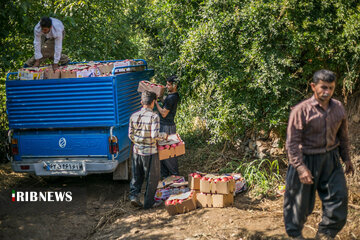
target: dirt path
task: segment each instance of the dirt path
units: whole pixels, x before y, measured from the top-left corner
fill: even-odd
[[[1,179],[7,176],[12,178],[12,182],[4,187],[5,183],[0,181],[0,239],[85,239],[97,224],[103,214],[112,209],[114,205],[128,190],[128,182],[112,182],[112,175],[95,175],[82,178],[68,178],[60,177],[43,180],[42,178],[19,174],[12,173],[8,166],[0,165],[0,171]],[[19,191],[52,192],[72,192],[72,202],[11,202],[11,190]]]
[[[60,178],[44,180],[40,178],[26,175],[12,173],[8,165],[1,165],[0,172],[2,177],[11,176],[12,182],[5,187],[5,182],[0,182],[2,186],[0,193],[0,239],[143,239],[280,239],[286,239],[282,217],[282,197],[271,199],[258,200],[250,198],[246,192],[235,197],[235,206],[221,209],[212,208],[198,209],[189,213],[169,217],[163,205],[156,209],[146,210],[133,209],[127,200],[128,188],[128,182],[113,182],[110,175],[97,175],[80,178]],[[11,202],[11,189],[19,191],[23,189],[27,191],[71,191],[74,199],[69,203]],[[350,207],[348,224],[337,239],[360,239],[360,210]],[[314,237],[316,230],[316,225],[320,220],[321,214],[319,202],[304,228],[304,235],[308,238]],[[360,203],[360,195],[355,194],[360,189],[351,188],[351,203]]]
[[[208,208],[200,209],[184,214],[173,216],[169,216],[164,208],[148,210],[136,210],[130,207],[129,203],[123,203],[120,207],[123,213],[119,216],[112,216],[112,222],[99,229],[89,238],[93,240],[108,239],[183,239],[191,240],[234,239],[288,239],[284,229],[282,208],[283,198],[256,200],[248,198],[245,193],[236,197],[234,206],[227,208]],[[360,210],[349,208],[349,222],[336,239],[360,239],[359,219],[360,215]],[[308,221],[303,230],[304,237],[311,240],[315,236],[318,223],[321,219],[320,203],[318,199],[314,213],[309,217]]]

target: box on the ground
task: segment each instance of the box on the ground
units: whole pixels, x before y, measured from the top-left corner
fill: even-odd
[[[200,180],[204,174],[203,174],[196,172],[194,173],[192,173],[188,175],[188,180],[190,189],[195,190],[200,190]]]
[[[233,205],[234,199],[234,194],[232,193],[228,193],[230,194],[212,194],[212,205],[214,208],[218,208],[227,207]]]
[[[200,181],[200,192],[209,193],[211,193],[212,188],[212,184],[211,184],[213,180],[216,176],[217,175],[211,174],[207,174],[201,178]]]
[[[44,79],[59,79],[61,77],[61,73],[60,69],[58,69],[54,71],[52,67],[51,67],[44,69]]]
[[[208,208],[212,207],[212,195],[213,194],[209,193],[198,192],[197,194],[196,192],[196,196],[197,206],[199,207]]]
[[[188,187],[188,182],[182,182],[180,183],[173,183],[166,187],[160,188],[158,188],[155,194],[155,198],[153,198],[157,201],[163,200],[163,201],[168,199],[170,196],[171,195],[183,193],[190,191],[190,190]]]
[[[235,190],[235,183],[234,179],[230,176],[219,176],[219,177],[213,180],[211,184],[211,191],[212,193],[221,194],[226,194],[233,193]]]
[[[167,187],[174,183],[180,183],[185,182],[185,178],[182,176],[170,175],[172,176],[170,176],[166,178],[161,181],[159,181],[157,188],[162,188]]]
[[[207,174],[200,179],[200,192],[208,193],[212,193],[225,194],[233,193],[235,189],[235,182],[232,176],[229,176],[225,175],[219,176],[211,174]]]
[[[227,207],[233,205],[234,200],[234,196],[233,193],[225,194],[218,194],[206,193],[198,192],[196,195],[197,206],[199,207],[208,208],[214,207],[215,208],[220,208]]]
[[[196,209],[196,196],[195,191],[190,191],[188,192],[175,195],[171,195],[168,200],[165,201],[165,207],[167,211],[170,215],[174,215],[182,213],[185,213]]]
[[[140,81],[138,86],[138,90],[136,91],[141,92],[141,93],[146,91],[153,92],[157,95],[158,98],[163,96],[165,91],[165,87],[163,85],[157,84],[152,83],[148,81]]]

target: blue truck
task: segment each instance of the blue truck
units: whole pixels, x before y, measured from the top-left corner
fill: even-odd
[[[130,115],[141,107],[140,102],[140,95],[137,91],[139,81],[148,80],[154,75],[154,70],[148,69],[146,61],[142,59],[135,59],[142,64],[127,67],[143,68],[139,71],[115,74],[116,70],[126,67],[114,67],[111,76],[79,78],[33,80],[10,79],[18,73],[8,73],[6,81],[6,102],[9,127],[8,139],[10,148],[9,158],[11,162],[12,169],[16,172],[34,173],[39,176],[82,176],[99,173],[113,173],[114,180],[129,179],[129,160],[131,143],[128,137],[128,124]],[[103,63],[116,61],[98,61]]]

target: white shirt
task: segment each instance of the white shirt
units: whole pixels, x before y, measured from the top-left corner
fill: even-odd
[[[40,21],[34,28],[34,38],[35,58],[36,60],[40,59],[43,57],[41,53],[41,36],[43,35],[47,38],[51,38],[55,39],[54,64],[58,64],[59,61],[61,56],[62,48],[62,42],[63,38],[64,26],[62,22],[60,20],[50,17],[52,21],[52,26],[48,34],[46,34],[42,33],[40,25]]]

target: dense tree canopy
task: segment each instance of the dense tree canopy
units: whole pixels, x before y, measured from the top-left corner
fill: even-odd
[[[211,142],[234,141],[243,137],[247,131],[267,130],[274,129],[281,133],[285,129],[290,107],[310,94],[308,84],[314,71],[323,68],[333,70],[338,75],[337,88],[337,96],[345,97],[353,92],[359,84],[360,49],[359,45],[360,27],[360,3],[355,0],[271,0],[140,0],[127,1],[81,0],[77,1],[63,0],[13,0],[5,2],[1,10],[0,21],[2,28],[0,35],[1,51],[0,60],[2,87],[6,72],[17,70],[33,53],[33,28],[41,16],[48,15],[58,18],[64,22],[66,34],[63,50],[73,61],[136,58],[145,58],[156,71],[155,81],[162,82],[169,74],[179,74],[181,81],[181,90],[182,99],[177,121],[181,132],[189,134],[202,123],[210,134]],[[2,103],[4,109],[4,97]]]

